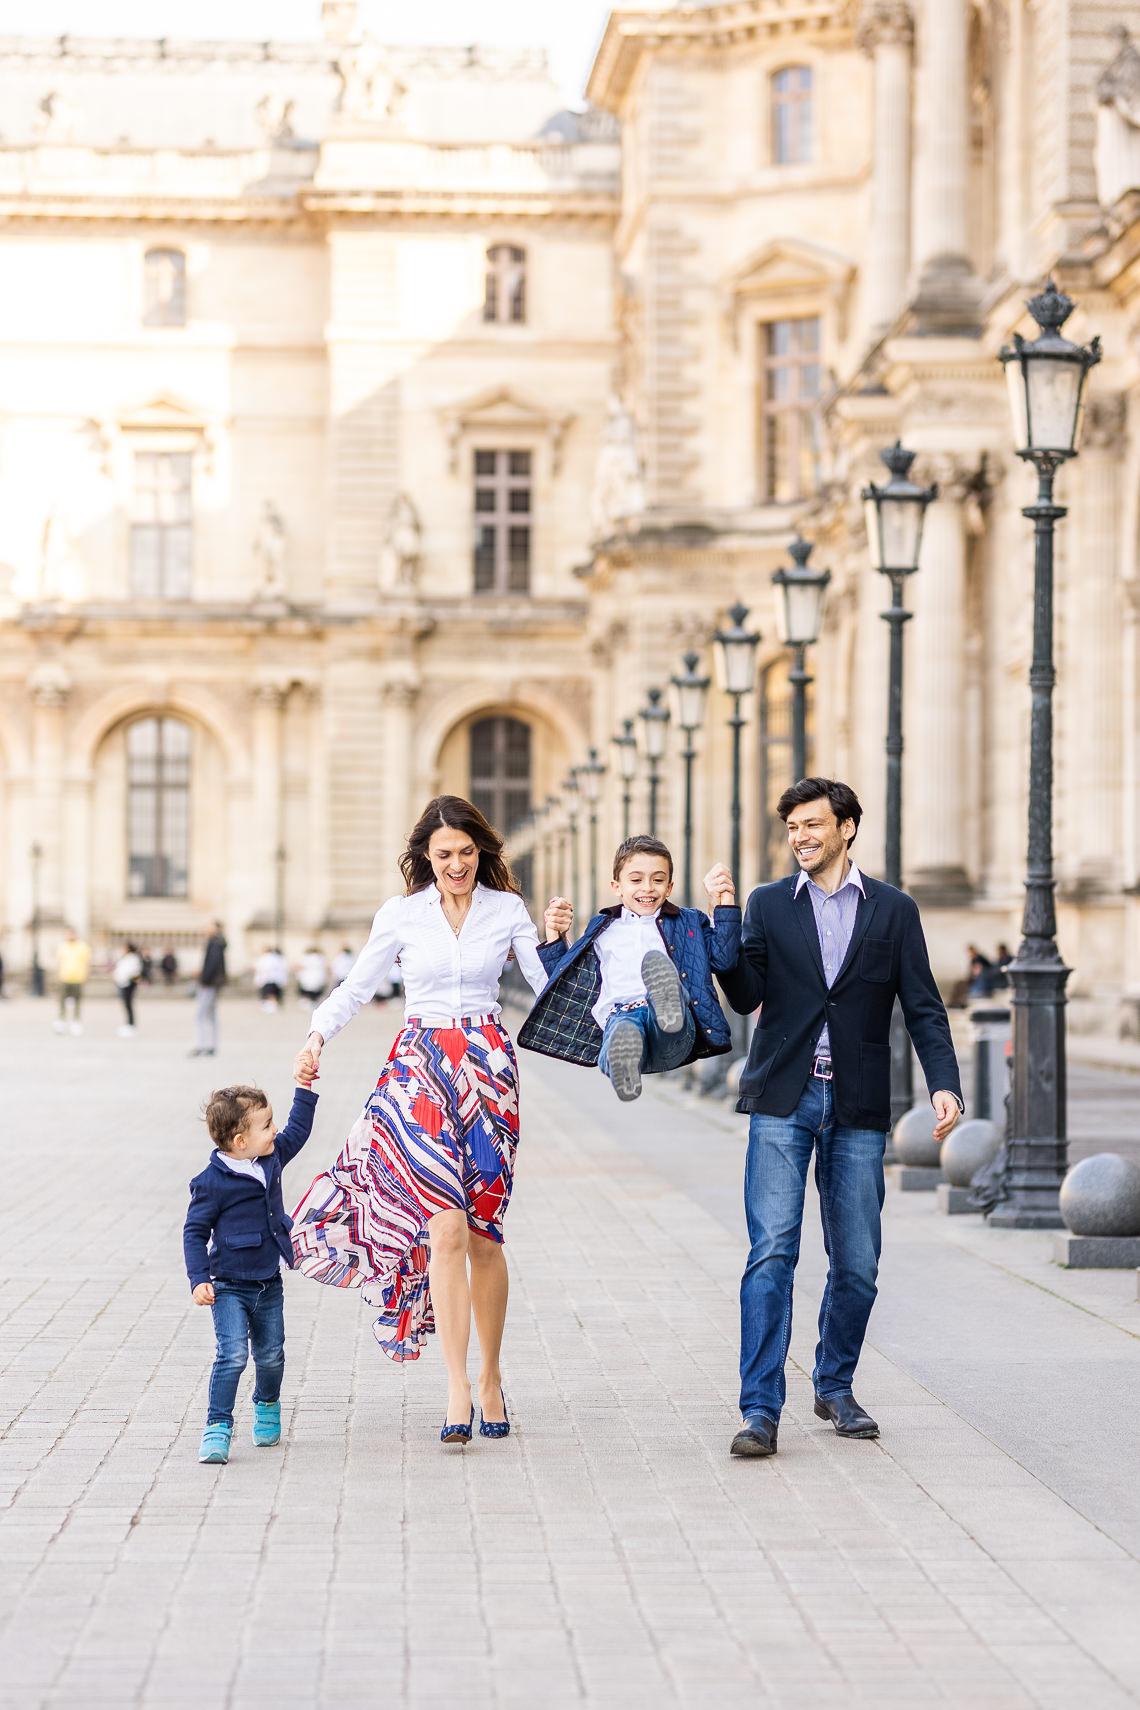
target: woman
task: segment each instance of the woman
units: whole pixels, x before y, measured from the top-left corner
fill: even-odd
[[[129,941],[124,944],[122,953],[114,965],[112,976],[124,1008],[125,1020],[117,1030],[120,1036],[129,1037],[135,1033],[134,998],[136,987],[144,972],[143,961],[136,945]]]
[[[377,913],[368,942],[345,980],[317,1009],[297,1069],[302,1080],[315,1076],[323,1047],[370,1000],[398,954],[405,991],[405,1025],[363,1113],[333,1168],[315,1181],[294,1215],[293,1243],[298,1269],[333,1287],[360,1286],[367,1302],[380,1308],[373,1330],[382,1349],[395,1360],[417,1359],[427,1332],[438,1332],[449,1379],[442,1442],[469,1443],[475,1418],[466,1359],[473,1310],[480,1348],[481,1435],[501,1438],[510,1432],[498,1364],[509,1288],[501,1231],[511,1191],[518,1132],[517,1071],[513,1046],[500,1021],[499,979],[512,953],[536,994],[547,982],[537,951],[537,934],[502,853],[503,841],[472,803],[446,795],[430,802],[412,832],[400,862],[407,894],[390,898]]]

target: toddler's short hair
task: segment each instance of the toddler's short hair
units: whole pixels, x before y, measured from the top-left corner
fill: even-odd
[[[237,1135],[244,1127],[251,1110],[267,1108],[269,1101],[266,1093],[258,1087],[247,1085],[237,1085],[214,1090],[205,1107],[205,1120],[210,1137],[217,1149],[223,1152],[229,1152]]]
[[[669,848],[657,838],[646,835],[638,835],[628,838],[620,844],[615,854],[613,866],[613,876],[615,880],[619,878],[625,865],[639,855],[654,855],[662,858],[668,863],[670,878],[674,875],[673,859]]]

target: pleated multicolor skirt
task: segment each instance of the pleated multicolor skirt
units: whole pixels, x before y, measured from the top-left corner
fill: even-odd
[[[360,1288],[366,1301],[379,1309],[372,1329],[380,1346],[394,1360],[416,1359],[434,1325],[428,1278],[428,1220],[442,1210],[464,1210],[472,1234],[499,1242],[511,1190],[519,1128],[517,1067],[513,1045],[497,1018],[475,1015],[438,1028],[410,1018],[397,1038],[375,1089],[332,1168],[316,1178],[295,1211],[292,1238],[296,1267],[314,1280],[337,1288]]]

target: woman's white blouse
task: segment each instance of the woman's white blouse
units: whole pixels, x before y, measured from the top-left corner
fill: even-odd
[[[411,895],[391,898],[377,911],[368,941],[343,982],[315,1009],[310,1027],[327,1041],[334,1037],[382,985],[398,956],[405,992],[405,1015],[441,1027],[470,1014],[499,1014],[499,979],[513,948],[521,971],[537,995],[548,980],[537,951],[538,934],[521,897],[512,892],[501,892],[476,884],[461,932],[456,936],[448,922],[435,884]]]

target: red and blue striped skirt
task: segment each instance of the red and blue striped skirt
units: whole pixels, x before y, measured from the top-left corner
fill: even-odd
[[[435,1330],[428,1279],[428,1220],[441,1211],[464,1210],[472,1234],[501,1243],[503,1222],[511,1191],[519,1128],[517,1066],[512,1042],[497,1018],[465,1017],[446,1027],[431,1027],[410,1018],[396,1040],[376,1087],[334,1165],[314,1181],[295,1211],[292,1238],[296,1268],[326,1286],[361,1289],[366,1301],[379,1309],[373,1328],[381,1349],[396,1361],[418,1358],[427,1334]]]

